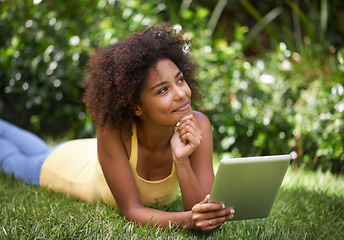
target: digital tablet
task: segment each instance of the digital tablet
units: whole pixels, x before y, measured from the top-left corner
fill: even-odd
[[[210,196],[210,201],[218,201],[223,203],[228,207],[234,208],[235,212],[233,220],[241,220],[261,218],[265,218],[269,216],[271,210],[280,187],[292,157],[289,153],[288,155],[280,155],[238,158],[227,159],[223,159],[220,161],[213,185]]]

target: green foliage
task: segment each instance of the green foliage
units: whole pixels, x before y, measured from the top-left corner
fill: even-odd
[[[309,3],[306,8],[309,18],[302,12],[301,8],[292,3],[288,2],[301,18],[307,29],[306,33],[310,35],[306,40],[298,43],[295,36],[294,42],[302,47],[301,53],[296,52],[299,49],[280,41],[285,37],[290,37],[294,32],[289,28],[288,36],[278,34],[272,30],[275,25],[269,26],[287,6],[276,7],[263,17],[259,13],[248,1],[240,1],[257,18],[257,25],[271,33],[270,37],[278,44],[276,50],[264,55],[261,59],[256,57],[252,59],[245,57],[245,50],[253,39],[259,33],[259,28],[250,30],[245,26],[236,25],[233,34],[234,38],[231,42],[223,38],[215,39],[211,38],[212,31],[202,30],[207,24],[210,14],[206,15],[202,18],[197,18],[197,11],[189,16],[198,24],[190,27],[193,29],[192,37],[198,37],[192,54],[200,67],[199,80],[204,90],[205,99],[196,107],[208,115],[213,125],[214,147],[217,152],[228,154],[232,157],[256,155],[282,154],[294,151],[299,155],[294,162],[295,167],[302,165],[315,169],[321,166],[324,170],[331,169],[335,172],[344,172],[344,134],[344,95],[343,91],[344,81],[343,48],[338,50],[333,45],[330,49],[330,40],[327,36],[327,29],[324,22],[328,21],[326,12],[327,8],[326,1],[322,1],[321,17],[315,21],[322,23],[322,32],[317,34],[317,26],[312,25],[313,18],[318,16],[317,11],[317,2],[313,5]],[[282,28],[287,28],[287,21],[281,23]]]
[[[344,172],[343,129],[344,50],[343,45],[344,27],[339,10],[343,5],[339,0],[329,4],[327,0],[315,1],[228,1],[222,0],[216,1],[128,0],[89,0],[67,1],[14,0],[0,2],[0,116],[41,136],[67,139],[79,137],[95,136],[93,125],[80,102],[84,75],[83,70],[89,57],[96,49],[118,41],[132,33],[162,21],[168,21],[178,29],[188,29],[187,35],[194,41],[192,56],[199,67],[198,77],[204,92],[204,100],[193,104],[195,108],[207,113],[213,125],[214,147],[216,152],[239,156],[288,153],[294,151],[299,154],[294,166],[305,165],[315,170],[320,165],[324,170],[331,169],[335,172]],[[247,57],[254,52],[266,51],[266,46],[270,46],[269,51],[261,56]]]
[[[339,178],[329,173],[315,172],[308,172],[303,169],[296,172],[289,169],[277,197],[270,216],[264,219],[230,222],[225,223],[222,227],[212,233],[204,234],[185,231],[179,231],[172,228],[161,229],[157,227],[138,226],[131,222],[127,222],[120,216],[118,211],[100,203],[89,203],[77,200],[67,196],[49,191],[43,188],[29,186],[15,179],[0,172],[0,239],[155,239],[272,239],[344,239],[344,185],[343,178]],[[181,198],[171,205],[160,209],[170,211],[178,211],[182,205]]]
[[[327,58],[328,63],[324,65],[317,61],[310,62],[306,59],[299,59],[300,55],[296,53],[292,54],[282,42],[275,52],[266,55],[263,60],[257,59],[249,61],[243,57],[241,37],[247,30],[243,27],[238,27],[235,34],[238,40],[230,43],[220,40],[213,42],[200,43],[205,46],[193,52],[200,65],[199,81],[206,90],[204,100],[199,108],[209,116],[213,125],[214,147],[217,152],[230,153],[230,157],[273,154],[282,154],[294,151],[299,155],[295,162],[296,166],[303,165],[315,169],[320,165],[325,169],[331,169],[335,172],[343,172],[344,156],[343,146],[344,138],[344,100],[343,85],[344,73],[341,65],[333,55]]]
[[[258,2],[252,3],[246,0],[240,0],[241,4],[256,21],[250,32],[247,34],[247,38],[244,42],[244,47],[256,52],[260,52],[265,50],[261,44],[255,44],[254,38],[264,29],[269,38],[263,39],[276,47],[280,42],[285,42],[287,46],[291,51],[300,53],[303,57],[307,57],[309,61],[316,57],[324,57],[337,48],[338,50],[343,47],[344,35],[344,26],[343,19],[339,12],[344,9],[344,5],[342,1],[331,1],[326,0],[314,1],[293,1],[289,0],[285,1],[280,1],[276,0],[271,3],[259,4]],[[265,15],[261,13],[266,11]]]
[[[90,54],[94,52],[96,48],[103,47],[127,36],[129,31],[134,32],[144,28],[155,22],[155,16],[162,10],[163,6],[159,5],[153,8],[155,1],[148,1],[142,4],[137,0],[125,1],[89,1],[85,0],[75,1],[49,1],[15,0],[0,2],[0,29],[1,33],[0,50],[0,80],[0,90],[1,94],[0,107],[1,117],[7,119],[40,135],[62,136],[67,133],[70,138],[88,136],[94,134],[93,126],[85,113],[85,108],[80,103],[84,75],[83,70]]]
[[[82,117],[83,109],[78,103],[82,87],[82,67],[85,63],[89,49],[86,42],[80,42],[78,35],[83,31],[82,27],[78,28],[79,23],[69,21],[71,12],[65,10],[72,8],[79,9],[75,6],[68,6],[41,4],[34,5],[31,1],[14,1],[9,4],[3,2],[3,10],[1,14],[0,28],[5,37],[1,44],[0,52],[1,56],[0,63],[1,69],[6,70],[1,72],[1,92],[6,94],[1,99],[1,112],[3,116],[22,126],[33,126],[30,130],[46,132],[57,134],[68,126],[80,128],[80,124],[75,123],[75,119]],[[59,16],[66,14],[64,18]]]
[[[289,65],[285,63],[291,62],[290,69],[284,70],[275,65],[279,63],[277,59],[281,55],[277,54],[271,60],[268,67],[271,73],[281,78],[286,86],[286,95],[291,105],[283,105],[283,108],[287,107],[291,111],[287,117],[288,121],[293,127],[293,136],[288,139],[288,146],[294,149],[299,154],[295,164],[304,164],[314,169],[321,165],[323,169],[331,169],[335,172],[344,172],[344,150],[343,152],[344,132],[344,72],[340,69],[344,66],[338,63],[334,56],[328,56],[324,65],[320,62],[314,61],[310,62],[306,59],[300,59],[295,55],[280,61],[280,64]],[[284,45],[279,52],[288,52]]]

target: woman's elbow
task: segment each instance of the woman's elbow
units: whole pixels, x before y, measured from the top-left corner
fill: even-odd
[[[127,221],[131,221],[136,223],[140,222],[139,219],[139,214],[140,210],[143,210],[140,208],[144,208],[143,206],[140,206],[136,207],[131,207],[123,208],[119,208],[119,212],[121,216],[125,218]]]

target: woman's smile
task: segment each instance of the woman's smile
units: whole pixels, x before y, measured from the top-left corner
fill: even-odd
[[[172,111],[174,112],[181,112],[187,110],[189,110],[191,107],[189,102],[186,102],[182,104],[178,107],[176,107],[178,108]]]
[[[173,61],[166,59],[160,59],[155,65],[148,69],[147,76],[147,81],[141,95],[141,104],[137,108],[136,115],[143,121],[149,120],[157,124],[174,126],[183,116],[192,113],[190,98],[191,100],[191,90],[184,78],[183,74]]]

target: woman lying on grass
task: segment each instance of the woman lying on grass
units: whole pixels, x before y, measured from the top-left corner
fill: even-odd
[[[212,137],[211,124],[205,115],[191,109],[191,92],[197,96],[197,84],[194,74],[195,67],[184,50],[191,42],[185,40],[182,35],[166,27],[152,27],[144,31],[133,35],[124,41],[107,47],[97,52],[89,61],[85,86],[84,102],[97,128],[97,139],[86,139],[69,141],[51,149],[39,138],[4,121],[0,121],[0,167],[5,172],[30,183],[47,187],[59,192],[63,192],[87,201],[102,201],[114,207],[118,207],[121,215],[127,219],[143,225],[148,224],[165,227],[172,223],[181,228],[199,231],[211,231],[218,228],[226,221],[233,218],[234,209],[225,208],[223,204],[208,201],[214,178],[212,162]],[[174,201],[180,188],[185,212],[166,212],[150,208],[154,204],[168,205]]]

